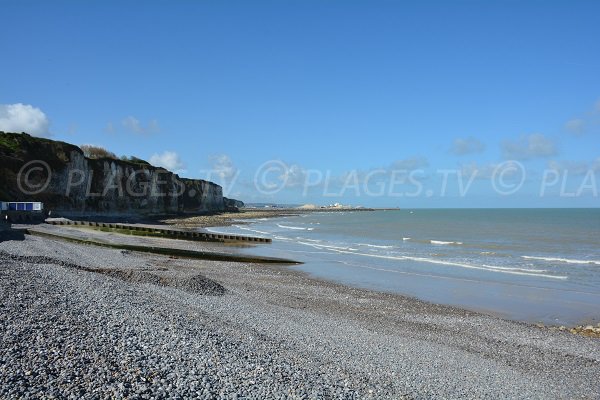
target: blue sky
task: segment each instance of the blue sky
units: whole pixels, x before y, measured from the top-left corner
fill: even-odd
[[[101,145],[120,155],[134,155],[172,168],[185,177],[208,177],[222,184],[230,196],[245,200],[324,204],[338,202],[369,206],[434,207],[539,206],[598,206],[600,185],[600,2],[594,1],[250,1],[152,1],[144,2],[0,1],[4,32],[0,39],[3,61],[0,65],[0,130],[21,130],[73,143]],[[462,196],[457,176],[442,171],[455,169],[470,186]],[[507,190],[498,192],[491,183],[501,175]],[[520,167],[526,173],[521,186]],[[520,188],[509,195],[511,185]]]

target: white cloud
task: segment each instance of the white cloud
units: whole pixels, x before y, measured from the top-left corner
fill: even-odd
[[[422,170],[429,166],[429,162],[427,158],[422,156],[413,157],[397,160],[386,166],[378,168],[373,168],[366,170],[350,170],[345,172],[339,176],[334,178],[334,182],[337,182],[343,184],[349,180],[357,180],[359,184],[378,182],[376,181],[386,180],[391,178],[396,179],[400,179],[407,176],[413,171]]]
[[[522,136],[516,141],[504,141],[502,144],[502,152],[505,159],[524,160],[541,157],[549,157],[557,154],[557,150],[554,141],[539,133],[536,133]]]
[[[493,178],[495,174],[502,173],[503,178],[509,179],[520,178],[521,168],[518,162],[512,161],[508,161],[500,164],[495,163],[491,163],[479,165],[475,162],[461,165],[458,171],[463,178],[464,179],[469,179],[472,177],[475,179],[480,179],[484,180]]]
[[[122,120],[122,124],[125,129],[133,133],[144,135],[154,134],[159,132],[160,128],[157,119],[151,119],[145,127],[140,120],[133,116],[128,116]]]
[[[291,187],[295,187],[302,186],[305,184],[307,176],[307,172],[304,168],[297,164],[291,164],[293,165],[288,165],[287,169],[283,172],[280,178],[282,181],[286,182],[286,186]]]
[[[226,180],[230,179],[234,177],[238,171],[230,157],[226,155],[223,154],[219,155],[215,155],[210,157],[209,159],[211,163],[211,171],[217,174],[221,179]]]
[[[464,164],[460,166],[460,174],[464,177],[469,178],[474,175],[478,179],[488,179],[492,177],[495,166],[491,164],[485,165],[479,165],[475,162],[473,162],[468,164]]]
[[[161,154],[154,153],[149,160],[152,165],[162,167],[170,171],[175,172],[183,172],[186,166],[182,161],[177,153],[172,151],[166,151]]]
[[[14,104],[0,104],[0,130],[7,132],[25,132],[34,136],[46,137],[50,136],[49,127],[49,121],[45,113],[38,108],[28,105],[20,103]]]
[[[587,162],[577,161],[562,161],[552,160],[548,162],[548,169],[550,169],[559,172],[569,172],[578,175],[584,173],[589,169],[589,165]]]
[[[464,155],[474,153],[479,153],[484,152],[485,146],[482,142],[475,138],[471,137],[465,138],[458,138],[454,140],[451,152],[457,155]]]
[[[581,135],[585,132],[585,128],[586,124],[584,120],[579,118],[575,118],[568,121],[565,125],[565,129],[570,133],[577,136]]]
[[[600,99],[592,106],[591,110],[588,110],[579,116],[570,120],[565,123],[565,130],[571,134],[575,136],[581,136],[590,132],[591,131],[597,131],[596,127],[597,128],[600,123]]]
[[[406,170],[411,171],[424,168],[430,165],[427,158],[421,156],[419,157],[413,157],[405,159],[398,160],[394,162],[388,167],[386,169],[390,171],[399,170]]]
[[[327,169],[311,169],[295,163],[288,163],[282,160],[271,160],[265,163],[256,171],[259,175],[254,177],[258,181],[249,181],[242,178],[234,182],[244,187],[255,189],[257,183],[266,191],[279,189],[296,190],[301,189],[310,191],[318,188],[331,192],[336,192],[349,185],[357,184],[361,185],[375,183],[393,176],[395,180],[399,180],[402,176],[407,176],[411,171],[420,170],[430,165],[426,157],[413,157],[398,160],[384,167],[365,170],[349,170],[342,173],[336,173]],[[224,174],[229,175],[239,173],[237,169],[230,168],[228,156],[213,157],[214,162],[212,172],[219,171],[219,167],[223,166]],[[247,194],[248,199],[253,195]]]
[[[115,132],[115,129],[113,123],[109,121],[106,125],[104,130],[105,130],[106,133],[110,133],[111,134]]]
[[[288,188],[294,188],[303,187],[306,182],[309,171],[300,165],[298,164],[287,163],[281,160],[271,160],[262,165],[259,170],[263,179],[259,184],[263,185],[268,191],[277,187]],[[319,174],[323,171],[310,170]]]
[[[600,172],[600,157],[598,157],[591,161],[584,161],[556,160],[552,160],[548,162],[548,169],[550,169],[562,173],[566,172],[570,174],[577,175],[584,175],[591,171],[595,173]]]
[[[135,133],[143,133],[143,128],[142,130],[141,124],[139,120],[132,116],[129,116],[124,119],[123,119],[122,123],[125,128]]]

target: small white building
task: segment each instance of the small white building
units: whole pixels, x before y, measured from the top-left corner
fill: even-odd
[[[30,223],[42,221],[45,219],[44,206],[42,202],[24,202],[0,201],[0,217],[10,222],[17,223]]]
[[[43,203],[39,202],[12,202],[0,201],[0,211],[6,212],[9,211],[24,211],[39,212],[43,211]]]

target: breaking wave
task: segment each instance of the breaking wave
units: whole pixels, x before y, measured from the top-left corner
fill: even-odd
[[[571,259],[552,257],[546,257],[526,256],[521,256],[522,258],[527,259],[534,260],[538,260],[554,262],[560,262],[572,264],[587,264],[600,265],[600,261],[594,260],[587,260]]]

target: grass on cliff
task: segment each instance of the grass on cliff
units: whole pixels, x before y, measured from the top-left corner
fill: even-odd
[[[8,150],[12,152],[16,152],[19,148],[20,147],[19,142],[14,136],[2,134],[5,132],[0,132],[0,147]]]
[[[70,152],[75,149],[79,149],[77,147],[68,143],[60,141],[55,141],[50,139],[32,136],[26,133],[10,133],[0,132],[0,152],[24,161],[35,159],[40,159],[49,164],[51,168],[60,168],[70,160]]]
[[[68,146],[71,148],[77,148],[77,146],[63,142],[32,136],[26,133],[13,133],[0,131],[0,149],[6,153],[14,154],[38,147],[42,144],[48,145],[52,148],[52,153],[65,162],[70,158],[64,152],[63,147]],[[119,160],[135,166],[152,167],[152,165],[147,161],[134,156],[123,156],[119,158],[113,153],[101,147],[88,145],[82,145],[79,148],[88,159],[98,159]]]

